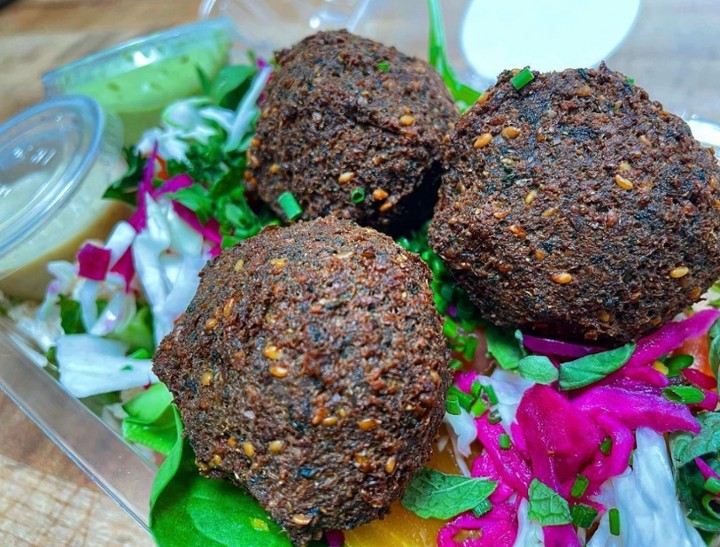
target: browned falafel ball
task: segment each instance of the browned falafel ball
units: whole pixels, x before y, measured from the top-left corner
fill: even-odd
[[[248,153],[248,175],[251,185],[256,185],[259,196],[282,214],[276,198],[285,191],[291,191],[303,207],[305,220],[330,215],[394,233],[410,224],[417,224],[430,216],[437,194],[442,141],[457,116],[454,104],[440,76],[425,62],[374,41],[342,31],[316,33],[290,49],[279,52],[276,57],[279,68],[268,85],[256,134]]]
[[[450,378],[446,341],[429,286],[430,274],[423,262],[374,230],[330,218],[267,230],[225,251],[204,268],[198,292],[172,333],[163,340],[154,359],[155,372],[175,396],[190,441],[206,476],[228,479],[250,492],[299,546],[327,529],[351,528],[385,515],[391,502],[401,496],[411,478],[429,458],[432,442],[442,421]]]
[[[446,261],[483,314],[495,323],[567,338],[617,342],[632,340],[660,326],[693,302],[720,276],[720,209],[719,172],[712,153],[693,139],[689,127],[621,74],[602,65],[598,70],[567,70],[559,73],[535,74],[535,80],[516,91],[511,82],[512,72],[501,73],[498,81],[458,123],[446,159],[447,168],[430,231],[430,244]]]

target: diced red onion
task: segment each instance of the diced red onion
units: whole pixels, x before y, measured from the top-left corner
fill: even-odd
[[[90,243],[86,243],[80,250],[77,255],[79,267],[79,276],[95,281],[102,281],[105,279],[111,259],[111,250],[94,245]]]

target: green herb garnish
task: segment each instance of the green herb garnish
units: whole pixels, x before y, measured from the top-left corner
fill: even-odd
[[[378,63],[377,62],[376,68],[381,71],[387,73],[389,70],[389,63],[386,61],[382,61]]]
[[[599,513],[596,509],[585,504],[575,504],[571,509],[572,523],[579,528],[590,528],[597,517]]]
[[[635,344],[631,343],[615,349],[586,356],[576,360],[561,364],[559,370],[559,385],[561,390],[571,390],[581,388],[599,381],[620,368],[629,360],[635,349]]]
[[[530,485],[528,493],[529,497],[528,517],[539,521],[542,526],[549,526],[569,524],[573,521],[568,502],[552,489],[538,479],[533,479]]]
[[[412,480],[402,498],[402,504],[409,510],[423,518],[435,518],[445,520],[453,517],[465,511],[477,508],[495,489],[498,483],[482,478],[473,478],[456,475],[449,475],[424,467]]]
[[[358,187],[353,189],[350,193],[350,198],[351,202],[357,204],[362,203],[365,199],[365,191],[362,187]]]
[[[515,89],[519,90],[523,88],[535,78],[532,72],[526,67],[511,78],[510,82]]]
[[[611,508],[609,511],[609,527],[611,535],[620,536],[620,514],[618,508]]]
[[[277,201],[288,219],[291,221],[295,220],[301,216],[303,211],[301,207],[292,193],[288,191],[281,193],[277,200]]]
[[[701,402],[705,399],[705,395],[702,390],[691,386],[671,386],[664,389],[662,393],[665,398],[675,403],[690,404],[696,404]]]
[[[521,359],[518,363],[518,371],[520,375],[527,379],[540,384],[550,384],[558,380],[559,373],[558,370],[546,356],[535,355],[531,355]]]

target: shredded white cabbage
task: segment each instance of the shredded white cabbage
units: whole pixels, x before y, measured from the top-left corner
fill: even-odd
[[[608,480],[603,486],[600,494],[594,499],[609,508],[616,507],[620,512],[620,536],[610,535],[608,511],[604,512],[597,530],[589,542],[587,547],[652,547],[661,546],[684,547],[704,547],[705,543],[699,534],[688,521],[678,500],[664,437],[648,428],[639,428],[636,434],[637,446],[633,458],[633,468],[619,476]]]
[[[122,342],[86,334],[61,335],[56,342],[57,350],[56,354],[60,375],[60,381],[74,396],[79,398],[142,386],[158,382],[157,377],[153,374],[151,359],[133,359],[125,356],[129,347]]]
[[[518,530],[515,542],[513,547],[542,547],[544,544],[544,537],[542,527],[537,520],[531,520],[528,516],[528,500],[522,499],[518,507],[517,513],[518,519]]]
[[[525,391],[534,385],[534,382],[526,379],[514,372],[505,370],[497,366],[490,376],[479,375],[477,379],[482,385],[491,385],[496,393],[498,400],[497,409],[501,419],[501,423],[507,432],[510,433],[510,426],[515,420],[515,416],[521,399]]]

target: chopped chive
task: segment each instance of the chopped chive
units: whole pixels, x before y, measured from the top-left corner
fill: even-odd
[[[620,536],[620,514],[618,508],[613,508],[609,510],[609,525],[611,535]]]
[[[589,485],[589,479],[582,474],[578,474],[570,492],[571,497],[578,498],[582,497],[586,491]]]
[[[502,419],[500,415],[497,411],[498,410],[492,410],[488,415],[488,419],[489,423],[494,424],[500,423]]]
[[[590,528],[598,515],[598,511],[594,508],[585,504],[577,504],[571,507],[571,515],[573,524],[580,528]]]
[[[389,70],[389,63],[386,61],[382,61],[378,63],[377,62],[376,68],[381,71],[386,72],[390,71]]]
[[[466,319],[464,319],[460,318],[460,326],[465,332],[470,333],[474,332],[476,328],[476,326],[473,322]]]
[[[481,501],[473,510],[473,514],[477,517],[479,517],[489,512],[492,508],[492,503],[486,498]]]
[[[690,355],[684,354],[673,356],[666,360],[665,364],[668,370],[667,376],[671,377],[678,376],[682,370],[687,368],[691,366],[694,362],[694,358]]]
[[[469,411],[472,405],[473,405],[474,399],[471,395],[464,392],[454,385],[449,388],[448,392],[448,396],[455,395],[457,398],[461,407],[466,410]]]
[[[461,415],[461,408],[459,400],[457,395],[448,395],[446,402],[446,413],[453,415]]]
[[[602,453],[606,456],[610,454],[612,447],[612,440],[610,437],[606,437],[601,443],[599,448]]]
[[[447,338],[451,339],[455,339],[458,334],[458,327],[457,323],[450,318],[446,317],[443,326],[443,333]]]
[[[720,494],[720,480],[716,477],[710,477],[705,481],[704,485],[704,489],[714,495]]]
[[[127,357],[134,359],[151,359],[153,355],[151,352],[144,348],[140,348],[130,353]]]
[[[663,389],[663,396],[667,399],[673,402],[685,404],[696,404],[701,402],[705,399],[705,395],[702,390],[691,386],[671,386]]]
[[[474,380],[471,385],[471,393],[474,397],[479,398],[482,393],[484,389],[483,385],[478,381]]]
[[[123,372],[128,372],[133,370],[134,368],[132,365],[128,364],[127,364],[120,368],[120,370]]]
[[[478,339],[473,336],[468,336],[465,340],[465,344],[463,350],[463,356],[466,361],[472,361],[475,355],[476,350],[478,345]]]
[[[511,83],[516,90],[520,90],[533,80],[535,78],[532,72],[526,67],[521,71],[511,78]]]
[[[477,398],[474,402],[471,407],[470,411],[474,416],[479,417],[483,415],[488,409],[488,406],[482,398]]]
[[[508,434],[500,434],[498,440],[500,448],[506,450],[510,449],[511,444],[511,440]]]
[[[635,83],[635,79],[633,78],[627,78],[626,82],[630,85],[634,85]]]
[[[303,212],[294,195],[290,191],[285,191],[276,199],[289,221],[295,220],[301,216]]]
[[[355,187],[350,193],[350,199],[352,203],[359,204],[365,200],[365,190],[360,187]]]
[[[439,293],[445,300],[452,301],[454,296],[455,290],[455,286],[451,283],[442,283],[439,288]]]
[[[493,405],[499,404],[498,403],[498,398],[492,385],[486,385],[485,387],[484,385],[484,390],[487,396],[489,402]]]
[[[460,360],[456,359],[451,359],[448,364],[448,367],[453,370],[458,370],[462,368],[462,363]]]
[[[456,305],[457,315],[461,320],[465,320],[469,321],[473,319],[475,315],[475,310],[473,305],[465,298],[463,298],[458,301]],[[473,327],[477,326],[473,321]],[[471,329],[475,331],[475,328]]]
[[[720,501],[715,495],[707,494],[702,498],[702,505],[710,515],[716,519],[720,519],[720,512],[718,508]]]

